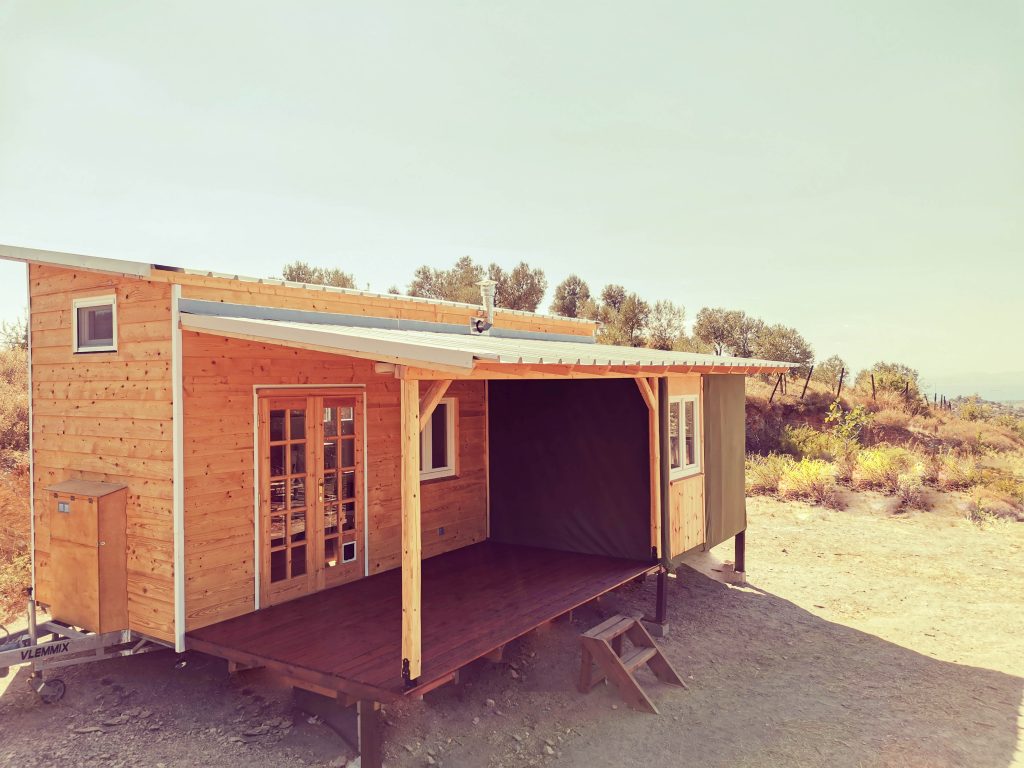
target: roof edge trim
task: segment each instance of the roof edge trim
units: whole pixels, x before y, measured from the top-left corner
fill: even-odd
[[[0,244],[0,259],[78,269],[88,271],[142,278],[148,278],[152,273],[152,265],[139,262],[30,248]]]

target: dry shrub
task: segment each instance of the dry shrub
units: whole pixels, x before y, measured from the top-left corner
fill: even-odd
[[[929,507],[926,501],[923,477],[916,471],[902,473],[898,476],[894,494],[897,499],[897,511],[904,511],[912,509],[927,510]]]
[[[29,545],[29,483],[27,470],[0,472],[0,622],[6,621],[24,608],[23,589],[31,583]]]
[[[999,519],[1024,522],[1024,504],[1019,499],[991,487],[979,486],[972,491],[971,498],[968,507],[968,517],[974,522],[984,522],[995,519]]]
[[[748,457],[746,464],[746,489],[748,493],[760,495],[777,495],[782,477],[788,466],[794,463],[791,457],[777,454],[770,454],[766,456],[755,455]]]
[[[911,415],[902,410],[887,408],[886,409],[875,412],[871,424],[872,427],[880,427],[885,429],[902,430],[907,428],[911,420]]]
[[[17,464],[28,447],[28,376],[25,350],[17,349],[0,349],[0,469]]]
[[[950,452],[938,456],[937,486],[943,490],[957,490],[969,488],[980,483],[982,478],[976,458],[972,455],[960,455]]]
[[[841,508],[835,476],[834,468],[829,462],[811,459],[803,459],[798,462],[791,462],[785,467],[779,482],[778,490],[781,497],[785,499],[800,499],[834,508]]]
[[[1001,425],[986,422],[952,419],[939,425],[937,436],[946,446],[973,453],[981,453],[987,450],[1002,452],[1012,451],[1024,445],[1024,440],[1013,430]]]
[[[885,408],[874,413],[868,425],[868,432],[869,442],[876,444],[884,442],[895,443],[900,443],[912,440],[913,434],[909,427],[912,416],[903,410],[892,408]]]
[[[860,450],[856,454],[852,480],[855,487],[862,489],[876,489],[895,494],[899,486],[900,475],[910,472],[917,462],[915,456],[909,451],[900,447],[884,445]]]

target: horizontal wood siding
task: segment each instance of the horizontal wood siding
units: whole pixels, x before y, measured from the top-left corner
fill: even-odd
[[[481,314],[479,309],[409,299],[398,296],[368,296],[248,281],[241,281],[171,272],[155,272],[154,279],[171,281],[181,284],[183,298],[205,300],[239,304],[251,304],[281,308],[389,318],[397,318],[467,325],[472,317]],[[596,325],[589,322],[580,322],[565,318],[503,312],[497,309],[495,325],[506,328],[527,331],[592,336]]]
[[[127,517],[127,580],[129,628],[163,640],[173,640],[173,584],[170,330],[170,288],[169,284],[30,264],[32,351],[33,449],[35,477],[35,533],[37,598],[45,604],[54,599],[50,574],[50,496],[42,489],[65,479],[81,479],[123,482],[128,486]],[[72,343],[72,305],[75,298],[112,294],[117,296],[118,352],[74,355]]]
[[[370,570],[371,574],[400,565],[400,503],[399,382],[390,374],[376,374],[372,362],[359,359],[188,332],[183,334],[186,628],[190,630],[251,611],[254,607],[254,547],[253,386],[365,384],[367,497]],[[459,476],[423,484],[422,509],[424,555],[430,556],[486,539],[485,391],[483,382],[458,382],[448,392],[459,399]]]
[[[695,394],[701,397],[698,407],[701,433],[700,447],[701,455],[701,472],[695,475],[674,480],[670,484],[670,512],[669,517],[670,557],[675,557],[704,543],[706,537],[704,483],[704,443],[703,436],[704,414],[701,375],[670,376],[668,383],[670,397]]]

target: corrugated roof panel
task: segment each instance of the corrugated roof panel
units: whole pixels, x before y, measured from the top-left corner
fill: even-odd
[[[331,325],[248,318],[183,314],[181,318],[182,327],[189,330],[243,336],[281,343],[315,347],[353,353],[385,361],[400,359],[413,362],[425,367],[442,366],[471,369],[477,360],[509,364],[539,364],[593,366],[705,366],[772,368],[792,367],[791,363],[744,358],[733,358],[695,353],[667,351],[576,342],[502,338],[488,336]]]

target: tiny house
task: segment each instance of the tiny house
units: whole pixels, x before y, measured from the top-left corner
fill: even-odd
[[[300,687],[370,704],[427,691],[452,679],[461,667],[558,615],[644,574],[663,575],[686,555],[744,535],[744,376],[787,371],[786,363],[596,344],[594,321],[498,309],[484,284],[480,306],[219,274],[150,264],[0,246],[0,257],[27,263],[30,331],[33,579],[36,599],[61,619],[90,631],[119,628],[172,647],[220,655],[235,664],[267,666]],[[88,561],[90,589],[79,590],[81,570],[68,554]],[[666,621],[662,588],[654,619]]]

